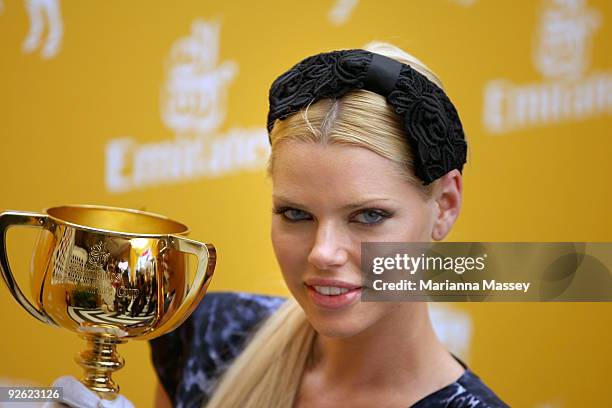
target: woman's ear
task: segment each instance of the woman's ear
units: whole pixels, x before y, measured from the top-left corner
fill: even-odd
[[[434,190],[434,198],[438,210],[433,224],[431,236],[433,240],[439,241],[443,239],[447,236],[455,222],[460,212],[462,201],[462,177],[460,172],[456,168],[443,176],[438,180],[438,184]]]

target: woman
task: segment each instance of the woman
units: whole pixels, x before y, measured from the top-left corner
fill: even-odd
[[[279,299],[253,295],[209,294],[184,330],[193,330],[194,337],[175,333],[175,345],[163,338],[153,345],[153,355],[160,377],[175,406],[191,406],[189,402],[200,397],[207,407],[374,407],[497,407],[506,406],[461,362],[452,356],[436,337],[429,321],[426,302],[361,302],[360,243],[369,241],[400,242],[441,240],[449,233],[461,209],[462,173],[467,149],[458,115],[442,89],[442,84],[420,61],[389,44],[373,43],[367,48],[375,54],[361,50],[319,54],[303,61],[274,81],[270,93],[269,133],[272,150],[268,168],[273,184],[272,243],[283,277],[293,297],[276,310]],[[186,352],[193,359],[164,368],[164,359],[179,343],[196,349]],[[260,328],[261,316],[245,317],[244,310],[270,316]],[[201,353],[203,344],[194,345],[190,338],[202,338],[211,351]],[[222,311],[227,314],[221,324],[213,319]],[[236,325],[224,334],[220,328],[228,326],[227,321]]]
[[[277,79],[271,87],[268,128],[272,150],[268,170],[273,183],[273,212],[271,235],[275,254],[292,299],[245,294],[209,293],[194,314],[177,331],[152,341],[152,356],[162,384],[157,406],[256,407],[506,407],[464,364],[448,352],[437,338],[429,320],[426,302],[361,302],[360,242],[423,242],[445,239],[459,215],[462,197],[462,170],[466,155],[466,144],[457,112],[444,93],[441,82],[419,60],[388,44],[372,43],[367,50],[348,50],[320,54],[307,58]]]

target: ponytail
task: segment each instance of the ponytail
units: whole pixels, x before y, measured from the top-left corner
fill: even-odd
[[[290,298],[272,315],[268,318],[220,380],[211,399],[205,408],[241,408],[245,407],[264,408],[289,407],[293,406],[310,352],[315,333],[301,308],[294,299]]]

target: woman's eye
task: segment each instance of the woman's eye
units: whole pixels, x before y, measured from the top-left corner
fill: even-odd
[[[274,211],[275,213],[280,214],[286,219],[290,221],[298,221],[310,219],[310,215],[306,212],[298,209],[290,208],[282,208]]]
[[[366,210],[356,215],[355,220],[363,224],[377,224],[381,222],[390,216],[388,214],[379,210]]]

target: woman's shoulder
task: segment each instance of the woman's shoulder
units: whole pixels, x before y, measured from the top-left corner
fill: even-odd
[[[442,407],[447,408],[507,408],[508,406],[462,361],[455,356],[453,357],[466,369],[459,379],[443,388],[431,394],[414,404],[411,408],[438,408]]]
[[[210,334],[225,339],[257,324],[280,306],[287,299],[282,297],[240,292],[209,292],[200,303],[190,318],[195,328],[206,328]]]
[[[265,318],[272,314],[286,299],[282,297],[239,292],[209,292],[187,320],[174,331],[150,341],[153,365],[164,388],[175,407],[188,406],[200,406],[209,396],[217,380],[242,350],[250,336]]]

